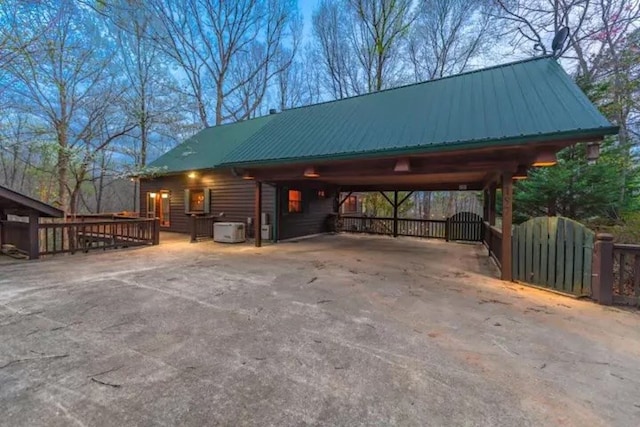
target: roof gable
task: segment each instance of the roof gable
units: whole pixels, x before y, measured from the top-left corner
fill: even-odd
[[[15,191],[3,186],[0,186],[0,209],[12,214],[25,215],[31,212],[37,212],[42,216],[59,218],[64,216],[64,212],[61,210],[53,206]]]
[[[227,155],[221,162],[224,166],[336,158],[354,158],[375,154],[387,154],[450,149],[455,147],[486,146],[517,142],[524,143],[534,140],[615,133],[616,129],[602,115],[552,57],[539,57],[527,60],[355,97],[288,110],[281,113]]]

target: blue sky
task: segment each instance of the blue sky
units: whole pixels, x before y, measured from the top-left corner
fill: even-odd
[[[312,14],[314,10],[320,2],[320,0],[298,0],[298,6],[300,11],[303,16],[304,26],[303,33],[303,37],[306,41],[310,38],[312,29],[311,30],[312,22]]]

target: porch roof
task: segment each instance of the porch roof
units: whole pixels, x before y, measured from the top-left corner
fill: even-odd
[[[342,160],[421,155],[432,153],[532,145],[542,142],[568,140],[575,142],[597,139],[617,132],[617,128],[606,119],[552,57],[544,56],[355,97],[287,110],[280,113],[226,155],[219,166],[254,167]]]
[[[15,191],[3,186],[0,186],[0,211],[6,214],[13,214],[23,216],[25,216],[32,212],[35,212],[44,217],[54,217],[59,218],[64,216],[64,212],[61,210],[53,206]]]

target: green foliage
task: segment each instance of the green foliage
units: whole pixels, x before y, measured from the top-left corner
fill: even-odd
[[[393,207],[381,193],[368,193],[363,197],[364,211],[368,216],[385,217],[393,217]],[[399,218],[403,216],[413,208],[414,203],[412,199],[408,198],[398,209]],[[398,192],[398,202],[402,201],[409,193],[407,192]],[[385,192],[385,194],[392,202],[394,196],[392,192]]]
[[[636,190],[638,179],[638,171],[629,164],[621,149],[610,140],[602,144],[600,158],[596,164],[590,165],[586,161],[585,143],[562,150],[558,155],[558,164],[553,167],[532,169],[529,174],[529,179],[516,183],[514,198],[515,221],[519,222],[531,217],[543,215],[560,215],[578,220],[588,220],[596,217],[614,220],[621,218],[623,213],[638,208]],[[621,178],[620,170],[629,170],[626,182]]]

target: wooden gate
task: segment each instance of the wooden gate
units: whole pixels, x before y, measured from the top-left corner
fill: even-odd
[[[482,241],[483,221],[481,216],[473,212],[463,211],[455,214],[447,219],[447,240],[471,241],[476,242]]]
[[[530,220],[514,228],[512,240],[512,264],[513,278],[520,281],[580,296],[591,294],[592,260],[594,237],[594,232],[578,222],[562,217],[538,217]]]

